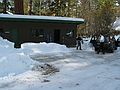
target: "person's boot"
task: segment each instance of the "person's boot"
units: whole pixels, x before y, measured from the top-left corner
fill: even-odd
[[[83,50],[81,48],[81,46],[79,50]]]
[[[77,45],[76,50],[78,50],[78,46]]]

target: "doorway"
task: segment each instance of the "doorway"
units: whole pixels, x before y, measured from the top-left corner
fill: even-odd
[[[54,42],[56,43],[60,43],[60,30],[56,29],[55,31],[54,29]]]

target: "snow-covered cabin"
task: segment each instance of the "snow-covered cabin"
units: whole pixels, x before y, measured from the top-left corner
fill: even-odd
[[[80,18],[76,18],[62,17],[46,16],[42,16],[26,15],[16,15],[0,14],[0,35],[4,38],[8,39],[10,41],[15,43],[15,48],[20,48],[22,43],[29,42],[52,42],[61,44],[65,44],[67,46],[75,46],[76,41],[75,41],[77,29],[77,25],[84,23],[84,19]]]

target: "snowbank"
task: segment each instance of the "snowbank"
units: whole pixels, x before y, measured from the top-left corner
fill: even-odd
[[[5,39],[4,40],[1,36],[0,39],[0,53],[1,51],[0,56],[6,55],[7,53],[11,53],[9,52],[16,50],[14,48],[14,44]]]
[[[71,51],[64,45],[57,44],[53,43],[48,43],[42,42],[44,43],[28,43],[22,44],[21,48],[23,52],[27,55],[38,54],[46,54],[57,53],[62,53],[62,52],[66,53]]]
[[[27,56],[21,53],[22,54],[18,53],[18,54],[13,53],[11,54],[10,54],[6,56],[0,57],[0,76],[5,76],[11,74],[16,75],[14,74],[19,74],[25,72],[25,71],[30,69],[30,68],[33,63],[33,61]]]
[[[5,39],[4,39],[0,37],[0,52],[1,50],[0,57],[0,77],[3,76],[9,75],[10,74],[14,74],[12,75],[18,74],[30,69],[31,64],[33,64],[33,61],[28,57],[30,56],[27,56],[19,50],[14,48],[14,44]]]
[[[14,44],[5,39],[4,39],[0,37],[0,52],[1,50],[0,57],[0,77],[3,76],[9,75],[10,74],[14,75],[19,74],[31,69],[31,66],[36,62],[34,61],[29,57],[31,55],[42,54],[53,53],[51,54],[55,53],[59,53],[62,52],[66,53],[70,51],[66,46],[53,43],[28,43],[22,44],[22,48],[20,49],[16,49],[14,48]]]

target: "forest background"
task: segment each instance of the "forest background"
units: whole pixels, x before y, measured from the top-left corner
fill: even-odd
[[[70,17],[81,18],[85,19],[85,23],[79,26],[78,27],[78,33],[84,36],[97,35],[102,34],[106,35],[107,33],[108,35],[115,34],[119,34],[120,32],[120,31],[115,31],[113,27],[113,25],[116,19],[120,17],[120,0],[22,0],[23,4],[24,10],[24,14],[27,15],[36,15],[53,16]],[[15,13],[15,1],[17,0],[0,0],[0,13],[4,13],[7,11],[14,13]]]

